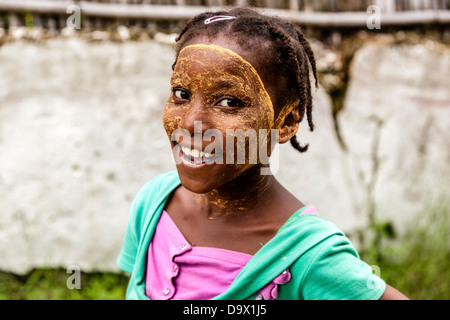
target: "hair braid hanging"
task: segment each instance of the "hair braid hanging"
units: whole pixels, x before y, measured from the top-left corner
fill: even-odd
[[[299,118],[298,122],[301,122],[303,118],[305,113],[306,113],[309,126],[311,131],[314,129],[314,125],[312,121],[312,101],[310,93],[310,88],[309,77],[307,77],[308,73],[306,73],[305,82],[302,78],[301,66],[297,55],[297,51],[294,46],[290,37],[282,28],[275,24],[269,24],[268,27],[269,31],[274,35],[278,36],[287,48],[287,52],[290,60],[294,65],[296,69],[296,78],[298,86],[300,96],[300,100],[298,105],[300,118]],[[298,141],[296,136],[294,135],[290,140],[291,145],[297,150],[302,153],[308,150],[309,145],[302,146]]]

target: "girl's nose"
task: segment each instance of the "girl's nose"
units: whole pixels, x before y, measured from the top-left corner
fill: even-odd
[[[185,129],[192,135],[200,133],[208,128],[208,119],[207,121],[208,113],[204,103],[200,99],[196,99],[191,101],[184,114],[180,123],[181,128]]]

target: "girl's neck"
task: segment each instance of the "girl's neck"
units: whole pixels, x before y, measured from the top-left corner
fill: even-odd
[[[260,168],[255,168],[255,170],[251,169],[246,173],[231,181],[218,189],[214,189],[204,194],[196,194],[195,198],[200,205],[205,209],[206,214],[209,219],[214,219],[224,217],[249,215],[266,204],[270,199],[270,195],[277,182],[273,175],[260,175]]]

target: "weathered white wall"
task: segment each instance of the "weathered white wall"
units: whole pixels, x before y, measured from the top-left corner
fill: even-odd
[[[0,270],[22,273],[39,266],[65,266],[76,264],[83,270],[116,270],[115,261],[120,249],[131,201],[139,188],[158,173],[174,169],[170,156],[169,144],[161,123],[162,111],[169,92],[169,81],[174,54],[170,46],[156,42],[92,43],[77,39],[54,39],[42,44],[15,42],[0,47]],[[379,134],[380,141],[377,155],[380,164],[374,191],[379,214],[390,217],[400,225],[411,217],[436,195],[449,194],[450,168],[450,96],[448,75],[450,71],[450,54],[420,45],[399,47],[373,43],[365,45],[355,58],[346,107],[339,117],[343,137],[348,147],[347,153],[338,145],[332,123],[329,99],[320,88],[316,95],[314,116],[317,130],[310,134],[304,124],[299,135],[300,141],[310,143],[310,152],[301,155],[287,144],[280,147],[278,178],[305,203],[315,204],[322,214],[347,232],[366,224],[367,194],[362,180],[369,179],[372,165],[371,146],[374,135]],[[384,121],[378,134],[374,128],[374,116]]]
[[[414,219],[414,214],[427,206],[448,204],[450,191],[450,52],[427,41],[426,45],[395,45],[387,47],[382,44],[368,44],[358,52],[353,65],[351,85],[348,94],[345,107],[339,118],[343,136],[349,148],[347,164],[352,175],[353,189],[363,190],[362,185],[369,180],[372,173],[374,160],[379,164],[375,180],[374,197],[379,217],[393,218],[399,227]],[[365,196],[359,196],[358,200],[353,202],[360,208],[364,206]],[[373,144],[379,140],[375,158]],[[364,182],[357,176],[359,171],[363,172]]]

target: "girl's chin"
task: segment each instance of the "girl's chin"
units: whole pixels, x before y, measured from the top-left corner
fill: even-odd
[[[213,190],[214,186],[210,185],[211,180],[209,178],[209,181],[205,181],[202,179],[190,178],[186,177],[179,173],[181,183],[184,188],[191,192],[198,194],[203,194]]]
[[[204,169],[206,170],[190,170],[182,165],[178,165],[177,169],[180,180],[184,188],[194,193],[201,194],[207,193],[213,190],[217,190],[227,186],[233,189],[250,187],[255,184],[255,178],[259,180],[262,177],[259,173],[261,168],[257,167],[249,167],[245,166],[239,167],[234,166],[231,168],[226,166],[232,166],[230,165],[217,164],[215,168],[211,167],[212,170]]]

